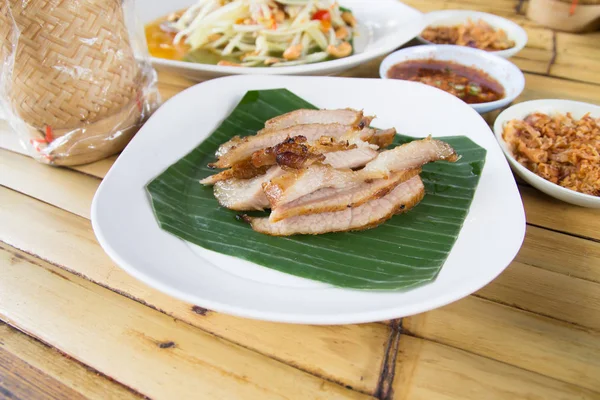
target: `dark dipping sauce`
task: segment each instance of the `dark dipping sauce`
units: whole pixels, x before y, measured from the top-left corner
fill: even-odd
[[[387,74],[388,78],[407,80],[420,82],[443,90],[454,95],[469,104],[485,103],[498,100],[504,97],[504,89],[501,84],[482,71],[472,67],[468,67],[457,63],[446,61],[441,61],[430,59],[424,59],[422,60],[412,60],[396,64],[390,68]]]

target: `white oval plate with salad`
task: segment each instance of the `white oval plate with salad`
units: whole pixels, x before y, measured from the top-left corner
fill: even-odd
[[[211,78],[238,74],[267,75],[334,75],[391,52],[417,36],[425,26],[423,14],[418,11],[395,0],[379,0],[375,2],[358,0],[342,0],[339,6],[351,11],[357,22],[356,34],[353,40],[353,54],[346,57],[291,66],[247,67],[216,65],[152,57],[152,64],[159,70],[166,70],[199,81]],[[172,13],[186,9],[197,3],[192,0],[146,0],[143,7],[138,7],[137,12],[138,18],[145,26]],[[305,4],[304,0],[285,0],[286,4]],[[226,24],[229,19],[223,18],[219,23]],[[228,22],[234,23],[235,19]],[[310,18],[315,16],[311,13]],[[318,0],[322,2],[329,0]]]
[[[371,322],[412,315],[448,304],[472,293],[489,283],[509,265],[521,246],[525,231],[525,217],[519,192],[508,164],[488,125],[471,107],[448,93],[414,82],[374,79],[280,76],[233,76],[208,81],[189,88],[170,99],[151,117],[120,156],[99,187],[92,204],[92,225],[101,246],[120,267],[150,286],[186,302],[215,311],[249,318],[290,323],[331,324]],[[427,284],[405,290],[362,290],[343,288],[287,274],[235,257],[200,248],[160,228],[153,212],[147,185],[206,139],[232,111],[248,91],[284,88],[319,108],[333,109],[350,107],[377,116],[377,126],[394,127],[401,133],[415,138],[461,136],[470,144],[464,150],[484,148],[486,152],[484,168],[478,167],[479,182],[472,194],[472,203],[467,207],[462,227],[437,277]],[[473,168],[468,155],[463,152],[461,169]],[[233,212],[221,226],[244,223],[235,220]],[[242,238],[231,235],[224,240],[239,246]],[[216,206],[195,202],[201,211]],[[393,235],[391,243],[401,245],[404,239]],[[434,217],[426,225],[440,226]],[[195,177],[186,182],[200,185]],[[451,191],[442,193],[446,197],[453,197]],[[367,232],[373,232],[383,228],[377,227]]]

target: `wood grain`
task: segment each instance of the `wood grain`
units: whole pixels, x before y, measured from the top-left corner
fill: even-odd
[[[239,333],[231,330],[237,319],[214,313],[202,319],[190,311],[191,307],[154,292],[128,276],[106,259],[101,249],[95,244],[91,230],[81,219],[31,199],[18,205],[19,195],[14,192],[1,202],[6,205],[6,213],[0,215],[7,223],[7,232],[1,232],[3,238],[13,245],[41,256],[115,290],[124,292],[170,314],[222,336],[275,357],[285,349],[284,345],[265,348],[264,342],[278,342],[277,337],[286,333],[282,330],[272,332],[272,340],[265,341],[258,337],[247,338],[256,331],[265,332],[264,327],[252,321],[247,322]],[[552,294],[544,292],[548,281],[536,278],[542,288],[531,293],[526,290],[530,277],[523,277],[520,270],[513,273],[510,268],[507,272],[511,279],[525,282],[520,288],[518,300],[514,304],[525,309],[533,304],[544,308],[537,311],[554,313],[555,318],[564,318],[563,314],[556,314],[554,310],[568,309],[574,305],[570,303],[557,303]],[[357,376],[359,371],[349,374],[345,371],[335,370],[336,366],[347,364],[348,360],[341,357],[338,362],[328,361],[329,368],[314,368],[322,354],[317,353],[299,362],[300,354],[292,354],[283,361],[349,385]],[[367,347],[366,352],[357,356],[353,362],[372,359],[373,354],[380,355],[388,330],[375,329],[363,335],[376,334],[377,340],[360,339],[356,332],[342,332],[340,328],[330,327],[331,342],[335,342],[335,337],[341,335],[346,338],[353,337],[358,338],[349,342],[347,349],[340,348],[336,353],[343,354],[355,346],[364,347],[364,343],[378,343]],[[368,385],[359,385],[359,389],[372,394],[375,383],[376,374],[364,374],[370,368],[375,372],[380,358],[362,367],[363,378]],[[495,290],[482,294],[506,303],[515,302],[513,292]],[[312,337],[316,329],[302,329],[291,337],[288,332],[289,340],[299,341],[301,336]],[[523,334],[521,325],[517,325],[514,334],[523,339],[525,347],[535,338],[527,335],[527,329]],[[470,349],[471,336],[465,336],[465,340],[460,347]],[[43,234],[37,241],[28,233],[30,229]],[[494,354],[503,354],[505,346],[499,345],[493,349]],[[311,343],[311,348],[323,349],[327,343]],[[543,302],[538,302],[540,293],[549,298]],[[531,317],[530,325],[536,326],[535,317]],[[554,282],[565,282],[557,277]],[[557,357],[565,357],[566,353],[561,353]],[[519,364],[519,359],[515,358],[513,362]],[[587,243],[584,239],[572,238]],[[551,260],[553,253],[547,253]],[[538,330],[547,329],[542,325]],[[516,355],[507,350],[506,354]],[[566,357],[561,365],[566,365]],[[499,285],[503,283],[501,275]],[[42,192],[41,199],[46,198]],[[25,225],[19,222],[28,221]]]
[[[0,318],[139,392],[157,399],[192,398],[201,393],[203,397],[213,399],[245,398],[250,399],[366,399],[368,396],[329,382],[221,339],[67,272],[8,248],[2,248],[0,252]]]
[[[29,256],[9,247],[0,251],[0,315],[59,349],[153,398],[195,397],[212,398],[364,398],[375,392],[390,328],[384,324],[373,324],[326,327],[284,325],[239,319],[181,302],[145,286],[116,267],[98,246],[89,223],[90,201],[97,187],[117,157],[67,170],[44,167],[17,153],[25,153],[16,136],[0,120],[0,147],[13,152],[0,151],[0,184],[12,189],[0,188],[0,239],[37,256]],[[556,201],[525,185],[520,185],[529,225],[523,247],[510,267],[493,282],[474,295],[446,307],[404,319],[392,399],[600,399],[600,221],[596,212]],[[474,9],[508,17],[527,29],[529,44],[511,60],[526,72],[526,89],[516,102],[542,98],[563,98],[600,104],[600,33],[581,35],[553,32],[514,13],[519,0],[434,0],[427,2],[409,0],[405,3],[425,12],[440,9]],[[0,323],[0,399],[4,389],[21,398],[132,398],[135,394],[37,341]],[[159,89],[164,101],[197,82],[159,70]],[[341,74],[348,77],[377,78],[380,58]],[[484,116],[490,124],[497,115],[497,111]],[[57,265],[46,264],[39,257]]]
[[[600,283],[600,243],[528,225],[523,246],[516,257],[516,261],[567,275]]]
[[[588,281],[539,268],[517,262],[513,262],[502,274],[484,288],[477,292],[478,296],[529,311],[600,331],[600,284]]]
[[[400,353],[398,359],[396,377],[394,384],[394,400],[412,400],[449,399],[472,400],[511,400],[518,399],[555,400],[598,399],[598,393],[566,383],[558,381],[493,360],[440,344],[404,335],[400,340]]]
[[[582,81],[599,84],[600,78],[598,71],[600,71],[600,33],[596,32],[584,34],[577,34],[558,32],[556,34],[556,44],[557,56],[555,61],[550,70],[550,74],[569,79]]]
[[[0,399],[56,399],[67,398],[77,400],[84,400],[85,397],[54,379],[38,369],[33,367],[22,360],[6,351],[0,346]]]
[[[381,324],[371,324],[336,326],[287,325],[242,319],[204,310],[193,305],[182,302],[148,287],[115,266],[97,243],[89,221],[65,211],[4,188],[0,188],[0,240],[27,252],[31,253],[84,277],[207,331],[304,370],[368,393],[374,393],[383,356],[383,351],[389,332],[389,327]]]
[[[600,374],[600,333],[576,327],[571,324],[544,317],[472,296],[470,296],[455,303],[432,311],[403,319],[403,329],[405,333],[448,345],[458,348],[566,382],[600,392],[600,382],[597,378]]]
[[[550,229],[600,241],[600,220],[597,209],[586,208],[571,205],[546,195],[530,187],[518,186],[522,197],[528,223]]]
[[[70,393],[74,398],[83,397],[89,399],[136,399],[141,397],[135,393],[76,361],[63,355],[56,350],[30,337],[3,323],[0,323],[0,353],[0,357],[6,357],[19,360],[19,367],[8,373],[14,375],[21,370],[17,379],[29,379],[32,375],[27,369],[31,369],[42,372],[51,383],[50,388],[61,388],[58,398],[68,398]],[[16,396],[23,398],[42,398],[43,393],[34,395],[30,393],[26,396]],[[6,374],[1,380],[6,381]],[[13,395],[17,395],[13,389]],[[5,383],[3,388],[7,389]]]
[[[93,196],[100,182],[99,180],[68,169],[60,168],[54,168],[43,165],[26,156],[5,150],[0,150],[0,184],[36,198],[43,198],[46,202],[86,218],[90,218],[90,208]]]
[[[517,54],[511,60],[520,70],[532,73],[545,74],[550,67],[551,61],[553,56],[552,51],[538,48],[525,48]]]
[[[516,103],[529,100],[561,98],[561,99],[581,101],[596,104],[600,103],[600,87],[596,88],[596,86],[584,83],[540,75],[525,73],[526,84],[526,88],[521,95],[517,98]]]

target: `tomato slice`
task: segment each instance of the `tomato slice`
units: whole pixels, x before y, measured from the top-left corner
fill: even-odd
[[[320,9],[315,12],[312,17],[312,20],[331,21],[331,15],[329,11],[325,9]]]

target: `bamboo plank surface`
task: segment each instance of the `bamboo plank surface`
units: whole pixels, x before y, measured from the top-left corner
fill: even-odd
[[[84,269],[90,258],[97,261],[105,258],[102,251],[94,242],[91,229],[80,223],[79,218],[31,199],[21,200],[16,204],[19,198],[16,193],[10,198],[3,198],[1,203],[6,205],[4,221],[10,215],[14,219],[13,223],[8,222],[7,227],[12,233],[8,243],[29,252],[40,255],[56,264],[63,266],[105,286],[128,293],[132,296],[182,319],[190,321],[189,314],[193,315],[190,323],[205,328],[204,324],[198,325],[197,316],[189,313],[190,306],[177,306],[167,298],[161,301],[156,298],[166,297],[157,293],[147,294],[151,289],[140,289],[141,284],[129,277],[119,269],[114,267],[110,261],[97,262]],[[516,329],[514,338],[518,338],[527,346],[535,344],[535,340]],[[557,365],[565,366],[564,374],[573,369],[568,362],[567,353],[562,353],[563,361]],[[466,335],[461,347],[473,351],[470,337]],[[38,241],[29,238],[31,230],[42,233]],[[506,347],[499,344],[494,354],[503,354],[507,352]],[[228,318],[221,316],[221,320],[213,322],[212,327],[217,326],[217,322],[226,323]],[[19,229],[19,221],[27,220],[26,228]],[[504,302],[512,301],[510,295],[498,298]],[[381,347],[386,335],[382,333],[379,338]],[[537,330],[543,332],[546,328],[543,323]],[[210,317],[220,316],[220,314],[210,313]],[[242,342],[246,346],[252,347],[256,345]],[[226,334],[227,339],[239,340]],[[581,353],[592,354],[585,348]],[[186,312],[177,312],[182,307]],[[536,297],[528,303],[535,303]],[[494,315],[488,309],[487,314]],[[541,281],[543,288],[546,281]],[[273,349],[274,354],[279,349]],[[67,244],[74,245],[73,249]],[[471,312],[466,310],[467,316]],[[53,227],[45,230],[44,227]],[[550,302],[553,299],[550,293]],[[521,313],[515,309],[513,312]],[[552,304],[547,308],[552,308]]]
[[[8,397],[27,399],[48,397],[53,398],[82,398],[103,400],[104,399],[137,399],[141,396],[135,393],[74,360],[60,353],[55,349],[32,338],[3,323],[0,323],[0,358],[11,360],[13,364],[4,375],[4,380],[0,379],[0,394],[3,389],[12,393]],[[37,380],[33,382],[35,393],[30,390],[24,393],[17,393],[10,385],[23,389],[19,382],[22,378],[32,375],[33,370]],[[9,381],[5,378],[11,374],[17,378]],[[55,390],[49,394],[47,388]],[[39,374],[43,371],[43,377],[39,378]],[[55,396],[46,396],[51,394]]]
[[[405,333],[461,349],[569,383],[600,392],[600,382],[597,378],[600,374],[600,333],[555,320],[472,296],[453,304],[403,320],[403,329]]]
[[[91,198],[117,157],[66,170],[42,166],[29,158],[5,122],[0,121],[0,218],[0,266],[0,397],[27,398],[222,398],[227,399],[312,398],[444,399],[600,399],[600,215],[594,210],[575,207],[550,198],[518,180],[528,222],[524,245],[513,263],[496,280],[475,294],[442,308],[394,322],[339,326],[308,326],[268,323],[227,316],[170,298],[131,277],[112,263],[97,243],[89,222]],[[578,35],[553,31],[525,19],[526,4],[516,0],[434,0],[427,2],[409,0],[404,2],[424,12],[442,9],[475,9],[510,18],[528,31],[528,45],[511,60],[525,72],[526,88],[516,102],[542,98],[563,98],[600,104],[600,32]],[[196,82],[159,70],[159,89],[164,101]],[[345,77],[376,78],[382,57],[341,74]],[[491,124],[498,111],[483,116]],[[1,321],[14,325],[23,332],[16,331]],[[399,352],[395,352],[395,339],[399,338]]]
[[[600,284],[588,281],[539,268],[517,262],[513,262],[501,275],[488,285],[476,293],[480,296],[519,308],[600,331]]]
[[[397,369],[393,387],[395,400],[427,400],[431,399],[496,400],[534,399],[555,400],[598,399],[597,393],[566,383],[551,379],[535,373],[517,369],[506,364],[443,345],[404,335],[400,340],[400,350],[397,362]]]
[[[546,195],[539,192],[532,188],[520,185],[519,189],[523,200],[528,223],[566,233],[599,241],[600,239],[600,220],[597,209],[593,209],[580,207],[575,207]]]
[[[43,198],[47,202],[60,208],[90,219],[90,207],[93,196],[99,184],[99,180],[68,169],[58,168],[51,168],[36,162],[28,157],[5,150],[0,150],[0,184],[36,198]]]
[[[64,396],[67,398],[78,400],[85,400],[85,397],[37,369],[26,363],[20,359],[0,348],[0,397],[8,399],[13,398],[55,399]]]
[[[529,225],[527,229],[524,244],[517,256],[516,261],[531,265],[578,278],[600,283],[600,243],[536,227]]]
[[[34,254],[58,266],[141,302],[190,324],[281,361],[367,393],[375,393],[385,343],[389,334],[389,327],[379,324],[332,326],[315,326],[275,324],[238,318],[211,312],[174,299],[151,288],[130,276],[113,264],[96,241],[89,221],[58,208],[0,187],[0,236],[4,242],[28,253]]]
[[[207,398],[326,399],[366,399],[368,396],[324,380],[209,334],[74,275],[11,249],[2,248],[0,255],[0,317],[15,326],[141,393],[157,399],[192,398],[201,393]]]
[[[570,79],[600,84],[600,53],[598,49],[600,41],[600,32],[596,32],[585,34],[576,34],[556,32],[556,60],[548,72],[552,75]]]

